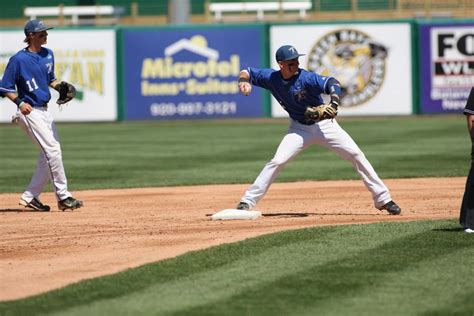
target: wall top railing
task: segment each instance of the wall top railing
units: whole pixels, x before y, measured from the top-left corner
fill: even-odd
[[[274,11],[272,12],[285,11],[298,11],[300,19],[305,19],[306,15],[306,11],[310,10],[312,7],[311,1],[275,1],[273,2],[238,2],[216,3],[209,3],[209,10],[214,16],[215,20],[220,21],[223,19],[223,13],[241,13],[256,12],[256,16],[258,20],[264,20],[264,12]]]
[[[34,19],[44,17],[57,17],[63,19],[66,17],[71,17],[71,24],[88,24],[96,18],[107,16],[108,17],[112,17],[114,21],[118,22],[119,17],[125,12],[124,8],[115,6],[108,5],[86,6],[61,6],[26,7],[24,10],[24,15],[30,19]],[[81,17],[85,17],[87,19],[81,19]]]

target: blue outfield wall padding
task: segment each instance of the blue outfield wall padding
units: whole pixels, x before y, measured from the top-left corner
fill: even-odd
[[[123,118],[129,120],[162,120],[261,117],[266,115],[263,89],[254,89],[251,95],[245,97],[239,93],[237,81],[241,69],[249,66],[262,67],[267,66],[263,54],[266,34],[264,25],[241,26],[212,26],[199,25],[195,26],[163,27],[125,27],[121,29],[122,64],[124,109]]]

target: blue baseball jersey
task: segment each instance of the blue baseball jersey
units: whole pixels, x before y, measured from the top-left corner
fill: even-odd
[[[34,107],[44,106],[48,103],[51,97],[49,88],[49,84],[56,79],[54,72],[54,56],[52,51],[48,48],[42,47],[38,53],[28,51],[26,48],[23,49],[10,58],[1,81],[0,82],[0,93],[10,92],[14,93],[16,92],[21,100],[28,103]]]
[[[261,69],[249,67],[247,69],[250,75],[250,80],[251,84],[264,88],[270,91],[271,93],[284,109],[288,112],[290,117],[299,121],[305,121],[304,113],[308,106],[316,106],[324,103],[321,94],[323,93],[327,94],[326,89],[327,82],[331,77],[327,77],[299,68],[299,73],[288,80],[284,80],[281,75],[280,71],[269,69]]]

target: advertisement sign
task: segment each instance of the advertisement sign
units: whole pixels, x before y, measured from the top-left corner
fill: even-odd
[[[422,113],[444,113],[457,112],[461,113],[465,107],[466,103],[471,87],[474,86],[474,23],[469,24],[432,25],[421,25],[419,29],[420,31],[419,44],[420,58],[419,62],[420,66],[421,110]]]
[[[342,24],[287,26],[271,26],[270,35],[272,68],[279,69],[274,57],[276,50],[283,45],[293,45],[300,53],[306,55],[299,58],[300,67],[326,76],[332,76],[340,82],[343,92],[343,96],[338,115],[406,115],[412,113],[411,27],[409,23],[370,23],[366,24]],[[275,99],[272,99],[272,117],[288,116]]]
[[[123,30],[124,58],[125,118],[133,120],[150,119],[157,120],[238,117],[259,117],[264,115],[264,105],[262,91],[255,89],[251,95],[244,97],[239,92],[237,81],[241,69],[251,65],[262,65],[262,46],[265,30],[261,27],[225,28],[194,28],[174,30]]]
[[[77,88],[77,97],[62,107],[57,106],[56,101],[59,95],[54,89],[50,89],[51,97],[48,108],[56,121],[113,121],[117,119],[116,56],[115,30],[67,30],[53,29],[48,31],[48,42],[44,46],[53,50],[55,61],[55,73],[58,80],[70,82]],[[25,37],[23,31],[2,31],[0,35],[0,77],[2,77],[6,66],[10,57],[27,45],[22,41]],[[16,106],[6,98],[0,98],[0,122],[9,122],[16,111]]]

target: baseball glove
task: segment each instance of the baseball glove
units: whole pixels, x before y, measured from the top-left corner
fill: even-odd
[[[64,104],[68,102],[73,99],[76,95],[76,90],[74,86],[67,82],[63,81],[56,86],[56,89],[59,93],[59,97],[56,104],[60,105]]]
[[[306,119],[315,121],[319,121],[327,119],[332,119],[336,117],[337,115],[337,108],[336,108],[329,104],[322,104],[322,105],[310,107],[307,107],[304,115]]]

